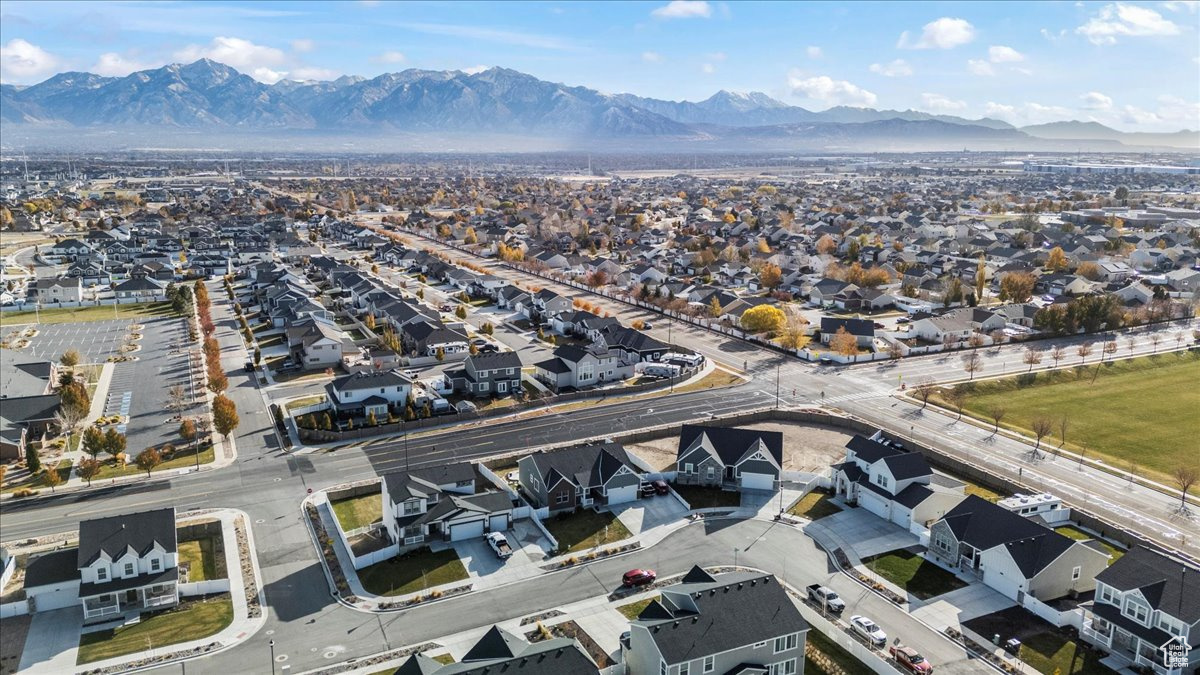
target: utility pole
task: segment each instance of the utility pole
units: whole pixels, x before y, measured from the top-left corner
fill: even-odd
[[[776,400],[775,409],[779,410],[780,404],[780,374],[781,364],[777,364],[776,375]]]

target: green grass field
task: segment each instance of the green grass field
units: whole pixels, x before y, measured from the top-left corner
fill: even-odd
[[[842,511],[841,507],[831,501],[831,497],[829,493],[818,491],[814,491],[805,496],[788,510],[789,514],[811,520],[816,520]]]
[[[382,519],[382,499],[379,493],[373,493],[352,498],[331,502],[332,509],[343,531],[351,531],[371,524]]]
[[[597,512],[589,510],[582,510],[571,513],[552,517],[545,520],[544,524],[559,544],[560,551],[571,552],[578,552],[623,540],[632,536],[623,523],[611,512]]]
[[[1065,449],[1074,452],[1084,451],[1085,457],[1100,458],[1116,468],[1127,470],[1132,466],[1139,473],[1170,484],[1169,474],[1179,465],[1200,465],[1200,404],[1200,353],[1172,353],[1103,364],[1094,382],[1096,365],[959,385],[967,392],[965,412],[991,426],[990,410],[999,405],[1008,410],[1000,426],[1031,436],[1033,420],[1043,416],[1053,421],[1053,431],[1042,443],[1049,451],[1061,443],[1059,420],[1068,419]]]
[[[899,586],[917,598],[923,600],[962,588],[967,585],[953,574],[941,568],[919,555],[907,550],[898,550],[863,559],[863,565],[872,572]]]
[[[80,638],[77,663],[81,664],[144,651],[149,647],[155,649],[180,642],[198,639],[215,634],[229,625],[233,618],[233,605],[227,593],[211,599],[187,601],[172,609],[145,617],[141,622],[130,626],[84,634]]]
[[[453,549],[446,549],[436,552],[424,548],[405,555],[379,562],[357,571],[360,581],[368,593],[384,596],[395,596],[418,592],[436,586],[469,578],[468,573]]]
[[[49,324],[102,321],[115,319],[150,318],[175,316],[168,302],[123,305],[119,306],[115,313],[112,305],[51,309],[44,308],[36,312],[31,310],[0,313],[0,326],[7,326],[38,323]]]

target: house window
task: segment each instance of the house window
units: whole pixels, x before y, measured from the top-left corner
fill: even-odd
[[[507,382],[502,381],[497,383],[497,393],[506,393],[508,386]]]
[[[1072,572],[1072,581],[1078,580],[1081,575],[1081,566],[1074,566]]]
[[[679,666],[678,675],[689,675],[690,671],[690,663],[684,663]]]
[[[762,641],[754,644],[753,647],[754,649],[758,649],[766,646],[766,641]]]
[[[1148,608],[1138,603],[1127,600],[1123,613],[1129,617],[1144,625],[1147,623],[1149,613]]]
[[[779,637],[774,640],[774,652],[777,653],[788,650],[795,649],[798,643],[797,633]]]
[[[694,467],[693,463],[684,463],[684,472],[688,474],[694,473]]]
[[[667,675],[668,673],[667,669],[667,665],[665,661],[660,661],[660,675]]]
[[[96,576],[99,581],[103,581],[107,580],[108,576],[108,571],[106,567],[101,567],[96,569]]]
[[[413,500],[411,501],[406,501],[404,504],[404,515],[411,515],[419,512],[419,501]]]
[[[703,664],[702,673],[708,673],[713,671],[715,667],[715,656],[705,656],[703,660]]]
[[[124,576],[133,576],[135,569],[135,565],[132,563],[125,563],[124,568]]]
[[[770,675],[795,675],[797,666],[797,659],[789,659],[789,660],[777,663],[771,665],[769,671]]]
[[[715,478],[715,468],[711,466],[708,466],[706,472],[707,479],[711,480]]]
[[[560,504],[565,503],[569,500],[570,496],[571,496],[569,492],[561,492],[556,495],[556,503]]]
[[[1115,594],[1112,588],[1104,585],[1099,585],[1098,596],[1101,601],[1108,604],[1117,604],[1115,601]]]
[[[880,486],[885,488],[888,487],[888,477],[882,474],[878,474],[876,477],[876,483]]]
[[[159,558],[155,558],[150,561],[150,565],[151,571],[155,572],[160,571],[161,566],[161,562]]]
[[[489,389],[489,383],[485,382],[483,382],[479,384],[479,391],[484,392],[488,391]]]

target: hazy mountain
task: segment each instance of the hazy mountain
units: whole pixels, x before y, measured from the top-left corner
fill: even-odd
[[[587,88],[549,82],[506,68],[493,68],[476,73],[411,69],[367,79],[347,76],[331,81],[283,81],[268,86],[222,64],[205,59],[186,65],[174,64],[117,78],[69,71],[27,88],[4,85],[0,92],[0,117],[10,134],[27,138],[65,126],[101,131],[124,130],[134,135],[157,138],[170,131],[194,130],[188,141],[241,131],[284,134],[305,130],[309,139],[338,136],[369,144],[373,139],[404,137],[418,146],[433,138],[528,138],[583,145],[594,141],[648,148],[690,144],[719,149],[745,142],[769,147],[771,138],[795,148],[926,146],[930,147],[1061,148],[1080,140],[1092,147],[1153,146],[1200,148],[1200,133],[1187,131],[1170,134],[1127,134],[1093,123],[1065,122],[1018,129],[994,119],[973,120],[921,112],[839,107],[817,112],[786,104],[765,94],[721,91],[700,102],[668,101],[625,94],[609,95]]]

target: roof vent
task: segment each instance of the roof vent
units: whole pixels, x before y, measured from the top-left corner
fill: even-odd
[[[756,585],[756,581],[758,580],[751,580],[750,584],[752,588],[753,587]]]
[[[739,582],[737,585],[738,590],[741,590],[744,584]]]
[[[673,627],[676,628],[679,626],[679,621],[677,620],[673,622]]]

